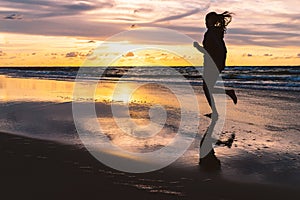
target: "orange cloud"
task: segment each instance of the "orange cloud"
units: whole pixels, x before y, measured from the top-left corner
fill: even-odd
[[[129,52],[124,56],[127,57],[134,57],[135,56],[133,52]]]

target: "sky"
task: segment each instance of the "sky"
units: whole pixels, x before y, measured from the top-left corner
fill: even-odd
[[[227,65],[234,66],[254,65],[258,66],[267,65],[300,65],[300,9],[295,0],[164,0],[86,0],[82,1],[72,0],[0,0],[0,66],[81,66],[92,53],[96,49],[105,41],[117,34],[127,31],[132,31],[145,28],[166,28],[174,30],[186,35],[196,41],[202,42],[205,31],[205,25],[204,18],[207,13],[213,11],[219,12],[229,11],[234,13],[233,20],[229,25],[225,39],[228,50]],[[186,58],[193,60],[201,60],[201,55],[192,50],[192,44],[182,44],[182,55],[176,56],[164,52],[156,51],[122,52],[109,50],[94,59],[122,55],[116,63],[120,65],[135,65],[134,61],[144,62],[149,65],[154,62],[161,62],[165,65],[187,65]],[[125,41],[119,41],[124,45],[134,45],[144,41],[137,37]],[[179,47],[176,41],[167,40],[162,45]],[[146,37],[155,44],[158,40],[150,32]],[[166,33],[165,38],[169,37]]]

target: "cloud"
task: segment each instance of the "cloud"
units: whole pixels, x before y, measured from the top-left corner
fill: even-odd
[[[12,23],[7,20],[0,21],[1,32],[16,33],[32,34],[36,35],[59,36],[69,36],[82,37],[86,37],[90,39],[105,39],[110,36],[120,32],[124,30],[126,25],[118,24],[113,24],[106,22],[100,22],[96,23],[87,21],[81,21],[75,18],[70,19],[58,20],[17,20]]]
[[[299,54],[298,52],[297,57],[300,57],[300,53]]]
[[[285,31],[295,31],[300,29],[300,23],[299,23],[300,21],[292,21],[288,23],[279,23],[263,24],[257,24],[255,25],[261,28],[266,28],[278,30]]]
[[[241,56],[246,57],[253,57],[253,54],[249,53],[245,53]]]
[[[249,0],[241,1],[232,0],[216,1],[176,0],[145,0],[141,1],[99,0],[62,0],[58,1],[50,0],[2,0],[0,3],[0,11],[0,22],[1,32],[12,33],[19,33],[41,35],[86,37],[90,40],[95,39],[104,39],[125,30],[138,27],[158,27],[174,29],[188,35],[196,40],[201,40],[205,31],[204,17],[208,8],[212,11],[223,12],[224,8],[235,13],[233,21],[228,28],[228,33],[226,36],[226,43],[233,45],[249,45],[275,47],[300,46],[300,19],[296,8],[291,0],[282,1],[282,0],[277,1],[278,5],[284,4],[284,7],[274,6],[271,0],[260,1],[256,4]],[[24,20],[14,20],[21,16]],[[15,19],[13,20],[3,20],[5,19]],[[167,42],[172,42],[172,40],[167,40]]]
[[[65,57],[69,58],[74,57],[76,57],[80,54],[77,52],[71,52],[67,53]]]
[[[298,32],[288,32],[277,30],[273,31],[269,29],[258,29],[240,28],[229,28],[228,31],[229,34],[240,35],[253,35],[253,36],[257,35],[257,34],[261,36],[274,37],[280,36],[291,37],[299,37],[300,35]]]
[[[12,8],[10,10],[18,10],[18,12],[24,16],[29,19],[35,19],[55,17],[66,16],[76,16],[86,11],[95,10],[106,8],[110,8],[114,6],[112,2],[108,0],[98,1],[94,0],[90,1],[69,1],[61,0],[63,1],[43,0],[2,0],[0,3],[0,7]],[[1,11],[0,14],[5,12]]]
[[[81,2],[72,4],[67,5],[69,4],[65,5],[62,5],[63,7],[71,10],[85,11],[92,10],[96,8],[97,8],[97,7],[89,3]],[[105,5],[108,6],[112,6],[109,4]],[[104,3],[102,6],[104,7]]]
[[[300,34],[297,32],[286,31],[276,30],[273,31],[269,29],[265,29],[261,28],[261,29],[239,28],[229,28],[228,30],[228,34],[226,35],[227,39],[227,40],[230,44],[241,45],[246,45],[267,46],[277,47],[296,46],[300,46]]]
[[[233,45],[253,45],[258,46],[279,47],[296,46],[300,46],[300,35],[299,31],[286,31],[279,29],[274,30],[270,29],[259,28],[237,27],[233,27],[229,26],[227,31],[226,38],[226,43]],[[159,27],[172,29],[186,34],[190,37],[196,40],[203,38],[203,34],[206,30],[206,28],[202,27],[201,28],[201,24],[196,26],[186,25],[160,24],[147,23],[139,25],[146,27]]]
[[[6,56],[6,52],[5,54],[1,49],[0,51],[0,56]]]
[[[8,15],[3,18],[6,19],[17,20],[15,19],[19,20],[23,18],[23,16],[15,13]]]
[[[196,8],[196,9],[189,11],[185,13],[171,16],[159,19],[154,21],[154,23],[163,22],[168,21],[175,20],[190,16],[191,15],[195,14],[201,11],[203,10],[200,9]],[[209,7],[207,7],[203,9],[204,10],[205,10]]]
[[[135,56],[133,52],[129,52],[125,55],[123,56],[125,57],[134,57]]]
[[[264,54],[265,57],[269,57],[273,56],[273,54]]]
[[[270,59],[272,60],[285,59],[285,60],[294,59],[300,58],[300,57],[299,53],[297,56],[293,55],[281,56],[277,56]]]
[[[97,60],[98,58],[98,56],[94,55],[90,56],[87,56],[87,59],[90,60]]]
[[[86,57],[88,55],[86,53],[80,52],[78,55],[81,57]]]
[[[147,12],[153,12],[153,9],[149,8],[140,8],[136,9],[133,11],[134,13]]]

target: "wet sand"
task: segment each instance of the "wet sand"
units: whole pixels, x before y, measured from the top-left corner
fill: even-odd
[[[290,199],[299,196],[300,192],[295,188],[254,183],[247,183],[230,181],[225,179],[217,172],[201,172],[197,166],[185,168],[179,168],[173,165],[156,172],[141,174],[133,174],[118,172],[102,165],[96,160],[83,148],[77,145],[69,145],[1,133],[0,136],[0,151],[1,163],[0,167],[1,187],[1,198],[8,199],[202,199]]]
[[[90,155],[79,140],[73,121],[71,99],[73,87],[72,82],[62,81],[27,79],[4,78],[1,90],[0,115],[1,135],[0,133],[1,183],[1,197],[8,199],[81,199],[103,198],[118,199],[124,198],[133,199],[197,199],[201,198],[210,199],[290,199],[299,195],[300,169],[299,120],[300,115],[299,92],[236,89],[239,100],[238,104],[234,105],[228,99],[226,120],[220,137],[225,139],[233,133],[237,135],[231,149],[222,147],[216,148],[216,155],[221,161],[222,169],[218,172],[210,173],[199,170],[199,143],[211,120],[203,116],[210,111],[200,86],[195,88],[200,104],[200,118],[199,131],[194,143],[184,155],[169,167],[155,172],[143,174],[133,174],[118,172],[103,165]],[[112,142],[125,148],[135,151],[145,147],[149,151],[171,138],[172,134],[164,138],[147,140],[139,143],[135,140],[123,139],[113,123],[114,120],[109,108],[111,92],[115,84],[107,82],[105,86],[104,96],[99,96],[96,105],[96,110],[100,111],[97,116],[104,119],[104,125]],[[165,88],[149,88],[145,87],[135,96],[131,108],[131,117],[141,123],[147,123],[149,116],[149,102],[159,102],[168,107],[171,115],[170,126],[177,117],[176,102],[170,100],[171,96],[166,96]],[[133,83],[128,84],[124,83],[126,87],[131,87]],[[119,99],[124,99],[120,94]]]

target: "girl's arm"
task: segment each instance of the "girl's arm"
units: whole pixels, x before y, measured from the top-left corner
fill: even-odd
[[[200,52],[204,54],[206,53],[205,49],[201,46],[199,44],[196,40],[193,44],[194,47]]]

